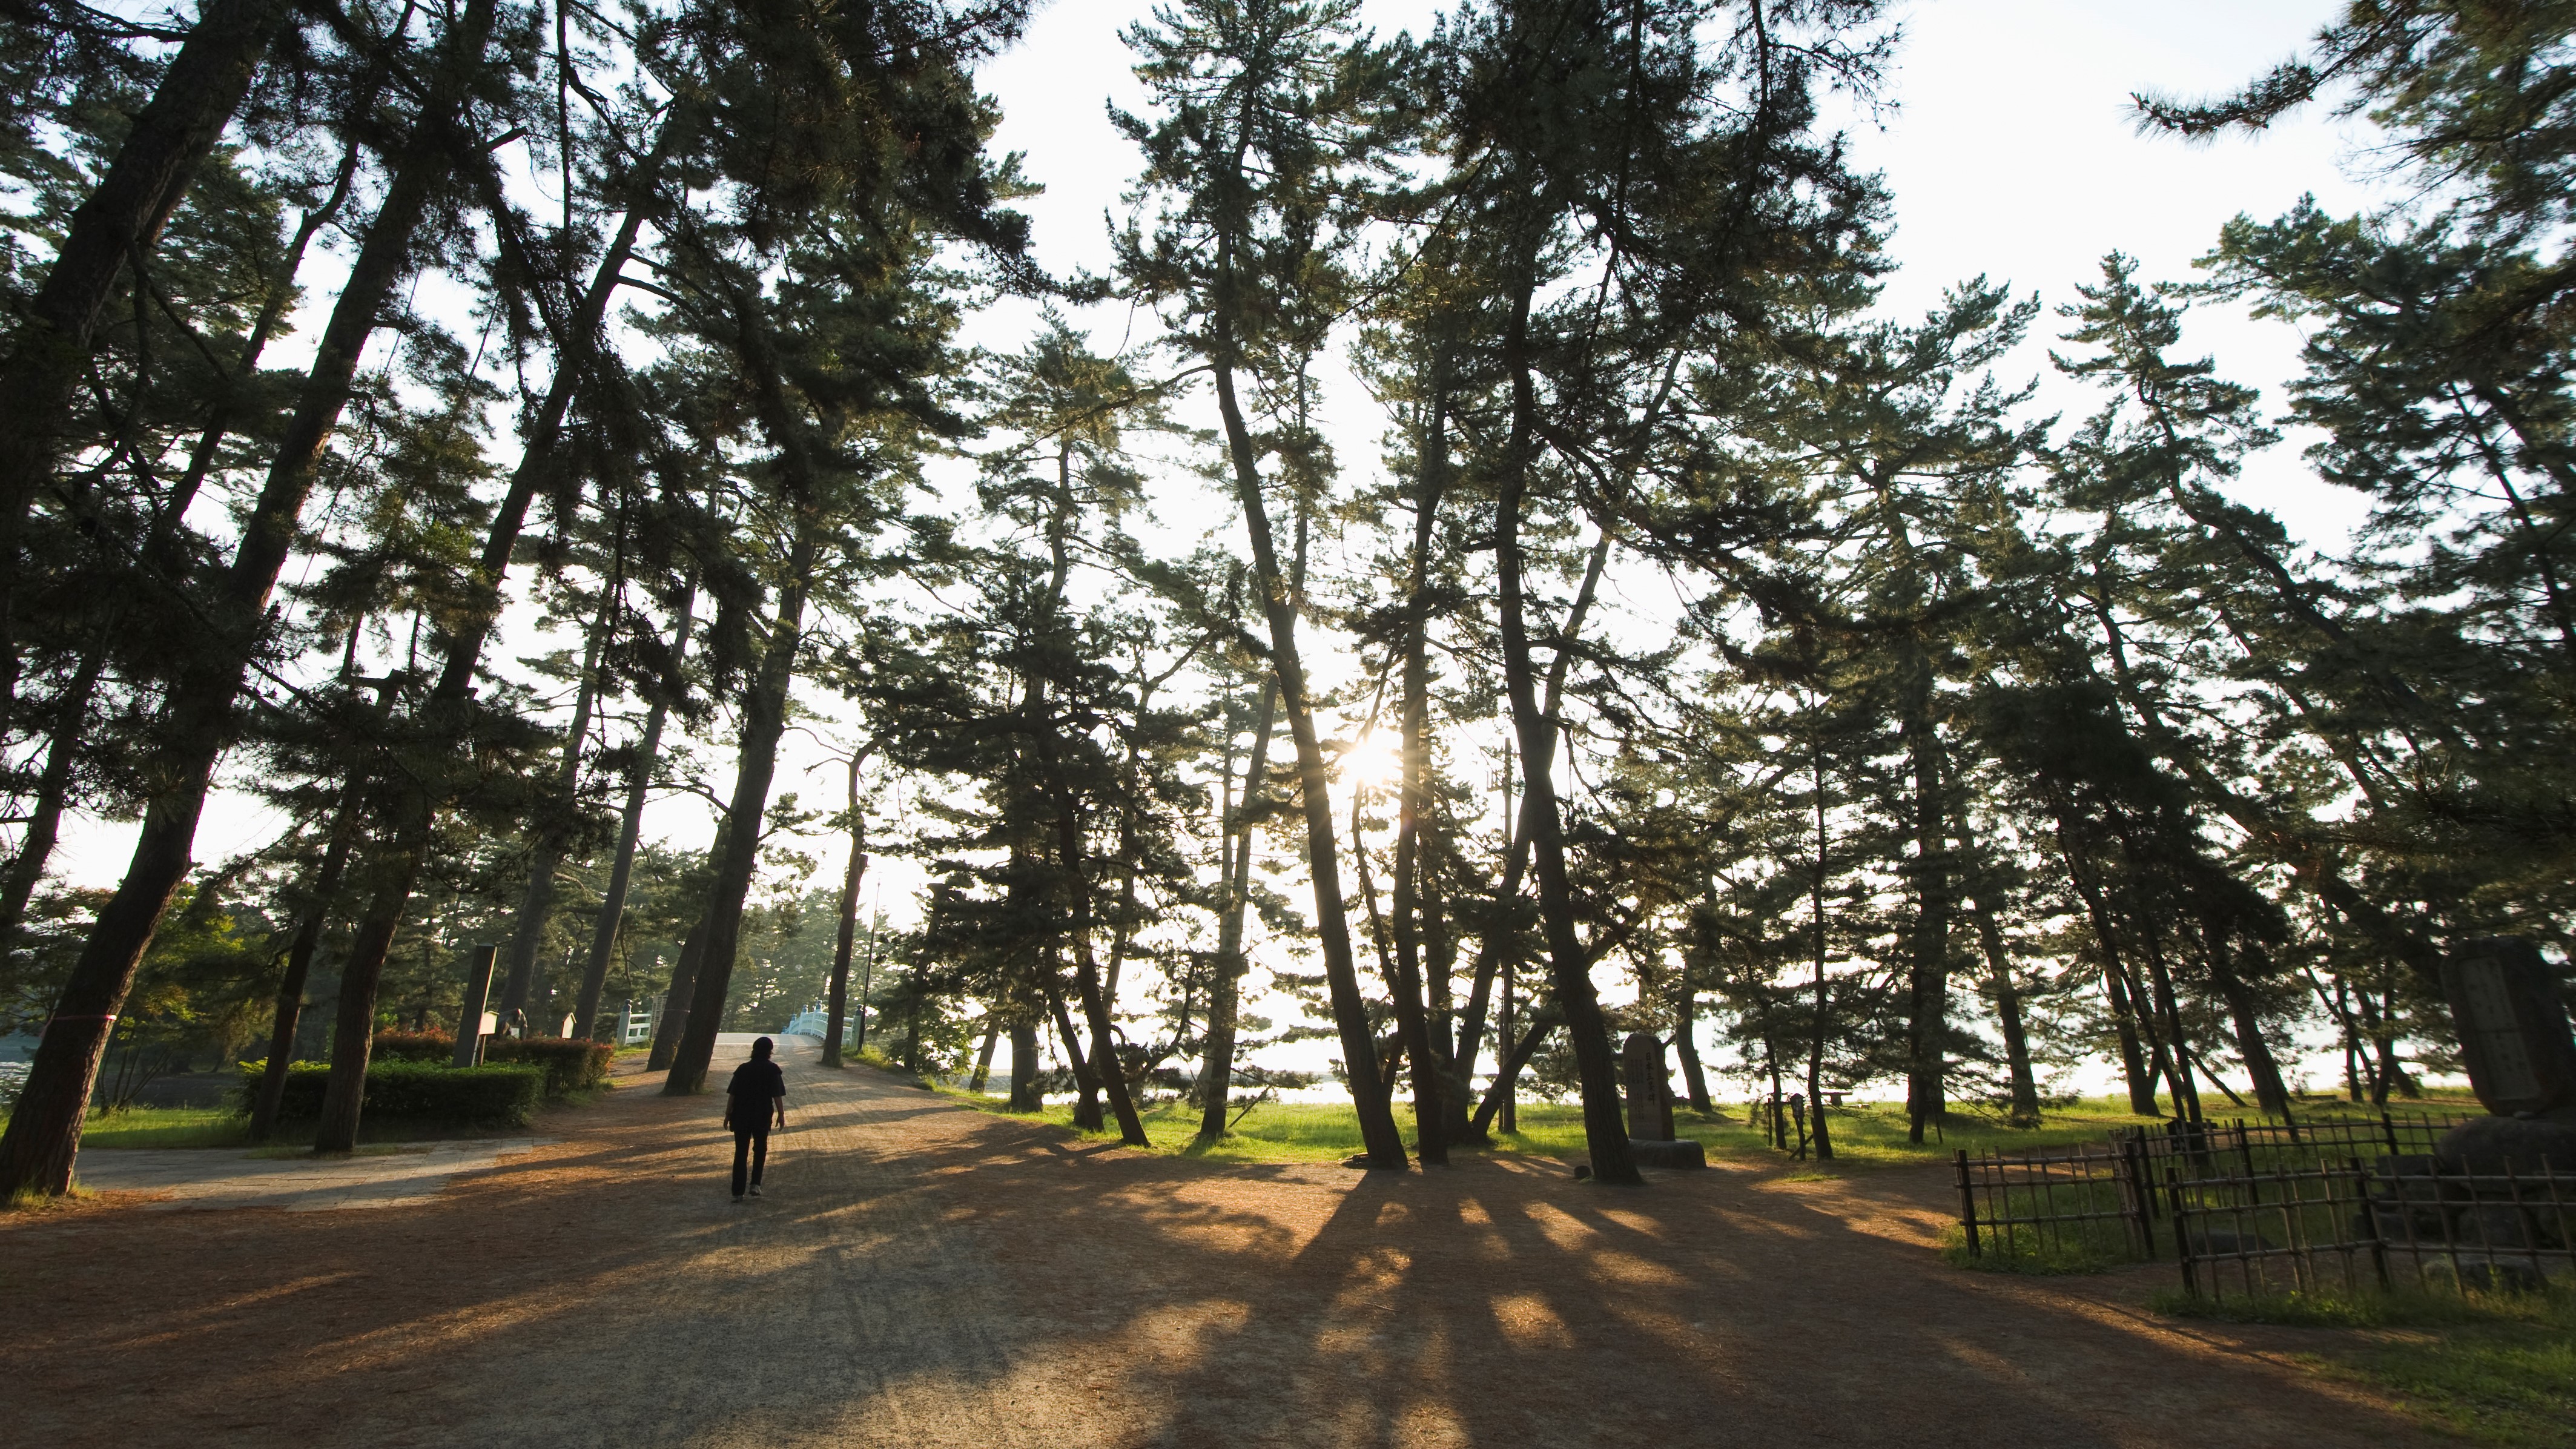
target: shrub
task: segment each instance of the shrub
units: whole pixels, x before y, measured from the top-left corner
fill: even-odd
[[[415,1033],[389,1029],[379,1031],[374,1040],[371,1059],[429,1062],[443,1064],[453,1062],[456,1039],[450,1034],[433,1029]]]
[[[478,1124],[525,1126],[544,1097],[546,1075],[540,1067],[516,1064],[488,1065],[462,1069],[411,1061],[389,1060],[371,1063],[366,1080],[362,1111],[372,1116]],[[280,1109],[281,1119],[318,1118],[330,1068],[324,1063],[295,1063],[289,1067]],[[256,1093],[265,1063],[253,1060],[242,1065],[244,1102]]]
[[[485,1046],[486,1063],[523,1063],[541,1068],[545,1075],[545,1093],[551,1098],[597,1087],[606,1080],[614,1048],[611,1044],[579,1039],[557,1038],[495,1038]]]

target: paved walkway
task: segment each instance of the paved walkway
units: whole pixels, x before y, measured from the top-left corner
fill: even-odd
[[[1471,1157],[1449,1172],[1355,1173],[1328,1165],[1231,1165],[1135,1154],[946,1103],[873,1071],[818,1072],[808,1043],[787,1039],[788,1130],[774,1136],[766,1197],[730,1202],[720,1098],[663,1098],[650,1077],[539,1125],[552,1138],[423,1200],[384,1211],[134,1213],[107,1201],[0,1218],[0,1362],[9,1365],[0,1438],[63,1449],[147,1444],[696,1449],[1165,1449],[1520,1449],[1524,1447],[1954,1445],[1967,1449],[2369,1449],[2440,1441],[2291,1360],[2324,1335],[2161,1321],[2139,1303],[2169,1272],[2044,1281],[1949,1270],[1933,1253],[1946,1212],[1939,1169],[1807,1182],[1738,1166],[1659,1178],[1643,1192],[1575,1185],[1557,1162]]]
[[[76,1167],[79,1184],[92,1192],[147,1194],[140,1205],[165,1211],[265,1207],[304,1212],[408,1206],[429,1202],[460,1174],[490,1170],[556,1139],[523,1137],[400,1144],[340,1159],[256,1156],[238,1149],[108,1149],[83,1152]],[[782,1061],[811,1062],[820,1046],[811,1038],[780,1037]],[[754,1033],[723,1033],[718,1036],[719,1059],[746,1058]]]
[[[253,1157],[238,1149],[96,1149],[82,1154],[76,1167],[81,1187],[92,1191],[151,1195],[141,1206],[169,1210],[274,1207],[296,1212],[405,1206],[429,1202],[459,1174],[492,1169],[511,1156],[527,1153],[552,1139],[522,1137],[507,1139],[452,1141],[403,1145],[391,1151],[337,1159]]]

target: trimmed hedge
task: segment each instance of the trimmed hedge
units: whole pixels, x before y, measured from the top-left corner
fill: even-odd
[[[415,1033],[388,1029],[377,1032],[372,1049],[372,1060],[418,1061],[445,1064],[452,1062],[455,1049],[454,1035],[433,1029]]]
[[[545,1094],[551,1098],[597,1087],[606,1081],[614,1047],[608,1043],[566,1038],[495,1038],[486,1043],[484,1056],[487,1063],[524,1063],[542,1068],[546,1077]]]
[[[366,1116],[526,1126],[545,1096],[546,1072],[540,1067],[517,1064],[488,1065],[464,1069],[391,1059],[370,1063],[362,1107]],[[280,1113],[285,1120],[318,1118],[329,1074],[327,1063],[293,1063],[288,1070]],[[254,1098],[266,1065],[262,1060],[242,1063],[243,1102]]]

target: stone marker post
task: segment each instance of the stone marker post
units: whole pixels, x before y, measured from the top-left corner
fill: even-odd
[[[1622,1049],[1623,1082],[1632,1157],[1641,1166],[1664,1168],[1705,1168],[1705,1153],[1699,1141],[1680,1138],[1675,1129],[1675,1101],[1665,1060],[1663,1042],[1648,1032],[1635,1032],[1626,1037]]]
[[[469,1067],[479,1064],[481,1053],[481,1032],[499,948],[495,945],[477,945],[472,952],[463,1006],[460,1017],[452,1066]]]
[[[1623,1043],[1623,1073],[1630,1138],[1643,1141],[1668,1142],[1675,1140],[1673,1100],[1661,1041],[1648,1032],[1632,1032]]]
[[[2491,1114],[2576,1121],[2576,1041],[2551,975],[2532,942],[2519,936],[2470,939],[2455,947],[2443,964],[2442,979],[2475,1094]]]

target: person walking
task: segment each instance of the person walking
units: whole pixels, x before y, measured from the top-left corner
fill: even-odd
[[[785,1087],[782,1070],[772,1058],[773,1041],[764,1035],[753,1042],[750,1059],[736,1068],[727,1088],[726,1125],[733,1131],[735,1144],[731,1184],[733,1201],[741,1202],[746,1194],[759,1197],[768,1147],[768,1135],[774,1118],[777,1127],[786,1126],[784,1108]]]

